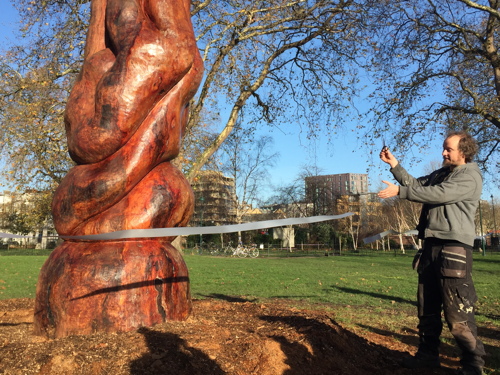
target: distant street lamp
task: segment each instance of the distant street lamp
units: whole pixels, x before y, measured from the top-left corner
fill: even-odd
[[[482,213],[481,204],[481,198],[479,201],[479,210],[480,222],[481,240],[481,245],[482,255],[484,256],[486,255],[485,244],[485,239],[483,229]]]
[[[203,216],[205,207],[204,204],[204,200],[205,202],[204,196],[201,196],[199,199],[200,203],[201,201],[200,208],[200,222],[199,226],[202,227],[203,225]],[[200,250],[203,246],[203,236],[200,232],[199,238]]]
[[[496,237],[497,237],[497,228],[496,224],[495,209],[493,198],[493,195],[491,195],[492,205],[493,214],[494,230],[492,237],[492,247],[493,245],[493,238]],[[495,241],[495,245],[497,245],[496,240]]]

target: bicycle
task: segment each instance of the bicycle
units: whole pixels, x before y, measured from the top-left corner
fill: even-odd
[[[255,258],[259,256],[260,252],[259,249],[256,244],[252,244],[248,249],[248,254],[251,258]]]
[[[251,246],[239,244],[236,248],[233,248],[232,253],[233,256],[237,256],[243,258],[248,256],[252,258],[256,258],[259,254],[259,250],[255,245],[251,245]]]

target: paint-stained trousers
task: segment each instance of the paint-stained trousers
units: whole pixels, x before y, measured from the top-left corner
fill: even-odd
[[[419,352],[434,355],[439,355],[440,336],[443,326],[441,315],[442,310],[451,333],[462,351],[461,365],[465,366],[482,367],[484,363],[483,357],[485,353],[484,346],[477,336],[477,328],[474,315],[474,307],[477,297],[472,278],[472,248],[456,241],[433,239],[427,238],[424,243],[424,247],[419,259],[417,268],[419,276],[418,292],[417,296],[418,302],[419,333],[420,339]]]

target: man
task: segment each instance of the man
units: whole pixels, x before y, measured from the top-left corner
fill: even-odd
[[[462,352],[461,367],[457,374],[466,375],[482,374],[485,353],[483,343],[478,339],[474,313],[474,304],[477,298],[472,279],[472,248],[475,235],[475,225],[474,220],[482,189],[482,176],[477,164],[471,162],[477,151],[477,144],[471,136],[464,132],[453,132],[448,134],[443,144],[443,167],[426,176],[417,179],[408,174],[386,146],[380,153],[381,160],[389,164],[392,173],[401,186],[382,181],[389,186],[377,194],[382,199],[398,196],[403,199],[423,203],[422,210],[417,228],[420,238],[424,240],[424,248],[415,256],[414,265],[418,272],[418,326],[420,341],[417,353],[413,356],[404,360],[401,364],[407,368],[440,368],[439,353],[440,335],[442,331],[441,311],[444,310],[444,316],[450,330]]]

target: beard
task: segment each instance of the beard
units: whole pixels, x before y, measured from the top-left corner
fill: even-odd
[[[446,167],[450,168],[452,170],[459,165],[459,164],[448,159],[443,159],[442,166],[443,168]]]

